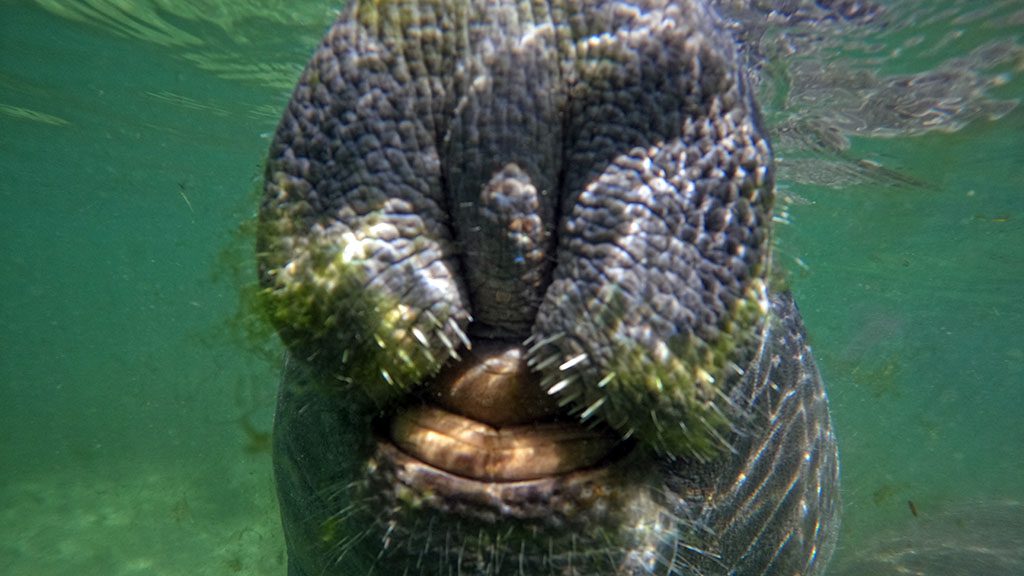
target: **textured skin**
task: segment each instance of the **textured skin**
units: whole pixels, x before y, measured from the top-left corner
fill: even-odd
[[[837,461],[824,392],[793,303],[766,290],[773,188],[772,160],[733,40],[702,2],[356,2],[331,29],[301,78],[271,146],[259,230],[259,270],[268,309],[292,356],[284,374],[275,428],[275,469],[292,574],[820,574],[831,552],[837,523]],[[529,512],[530,498],[498,517],[478,515],[456,503],[402,491],[402,470],[384,470],[371,433],[375,417],[401,402],[469,342],[480,337],[525,341],[544,388],[579,419],[597,419],[637,442],[628,459],[593,487],[610,506],[591,517],[572,510],[575,496],[562,494],[550,514]]]
[[[317,387],[321,377],[308,365],[290,358],[282,382],[274,430],[275,475],[289,553],[290,576],[386,574],[576,575],[581,576],[642,575],[806,575],[822,575],[834,546],[839,524],[838,462],[825,393],[796,311],[790,298],[783,296],[772,299],[772,321],[749,370],[733,391],[732,400],[748,414],[737,426],[736,454],[703,465],[644,453],[628,464],[639,476],[619,485],[621,504],[628,512],[615,527],[551,515],[541,520],[484,522],[434,510],[410,511],[364,479],[373,450],[364,429],[367,409],[350,398],[323,394]]]
[[[599,416],[626,435],[637,435],[669,453],[711,456],[728,424],[716,381],[725,379],[765,297],[759,280],[768,257],[768,228],[773,197],[770,150],[757,125],[754,103],[745,88],[733,40],[719,32],[713,14],[700,2],[589,3],[561,6],[544,3],[359,3],[330,30],[299,83],[271,146],[260,224],[260,271],[274,319],[287,344],[302,357],[316,356],[341,379],[356,382],[377,400],[388,401],[435,372],[467,336],[532,337],[534,362],[547,384],[584,414]]]

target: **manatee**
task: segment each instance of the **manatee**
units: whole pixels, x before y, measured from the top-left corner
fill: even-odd
[[[824,389],[795,304],[771,269],[771,224],[775,192],[772,154],[737,41],[710,5],[697,1],[457,2],[355,1],[330,28],[302,75],[271,143],[256,236],[262,303],[287,348],[274,425],[274,469],[291,576],[335,574],[629,575],[822,575],[834,547],[839,525],[838,457]]]

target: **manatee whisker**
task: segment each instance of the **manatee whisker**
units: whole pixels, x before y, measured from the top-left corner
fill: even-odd
[[[332,502],[340,498],[344,495],[351,492],[355,492],[362,488],[365,482],[361,480],[355,480],[346,483],[342,482],[331,484],[318,491],[318,495],[325,500]],[[360,500],[353,500],[352,503],[358,502]]]
[[[722,568],[727,568],[722,561],[721,555],[713,551],[686,543],[683,539],[677,540],[677,546],[681,549],[687,551],[713,563]],[[696,565],[685,558],[677,555],[677,563],[673,565],[673,569],[678,569],[680,574],[694,574],[694,576],[702,576],[707,573]]]
[[[442,324],[435,314],[429,309],[423,311],[423,314],[426,316],[432,327],[437,328],[441,328]]]
[[[439,363],[430,348],[424,346],[419,349],[420,353],[424,356],[431,365],[438,365]],[[454,358],[457,360],[460,358]]]
[[[390,520],[386,523],[387,527],[381,537],[382,545],[377,556],[378,558],[382,557],[387,549],[390,548],[391,537],[396,528],[397,524],[396,520]]]
[[[520,541],[520,545],[519,550],[517,557],[517,576],[527,576],[525,568],[526,560],[526,541]]]
[[[359,543],[370,535],[371,531],[368,527],[350,536],[339,540],[328,549],[328,554],[333,557],[332,565],[339,565],[344,559]]]
[[[444,346],[448,351],[449,355],[452,359],[457,360],[461,359],[460,355],[457,352],[454,345],[448,336],[441,330],[436,330],[434,333],[436,337],[440,340]]]
[[[448,325],[467,350],[472,350],[472,343],[464,331],[453,318],[448,318]]]
[[[588,355],[584,351],[571,358],[557,367],[561,371],[565,371],[569,370],[574,367],[587,360]]]
[[[327,518],[331,521],[337,522],[346,520],[362,510],[368,508],[365,505],[365,500],[358,501],[354,501],[346,506],[335,511]]]
[[[665,431],[659,419],[656,411],[652,408],[649,412],[650,418],[656,429],[659,433]],[[679,426],[682,426],[684,430],[686,430],[685,423],[681,421]]]
[[[437,516],[431,516],[427,524],[425,532],[425,536],[422,548],[417,556],[416,563],[415,565],[417,569],[421,569],[423,564],[423,560],[430,553],[434,527],[437,520]]]
[[[719,387],[713,387],[714,395],[731,411],[740,413],[741,409],[734,399],[724,390]],[[714,411],[724,418],[726,418],[726,414],[722,413],[716,402],[713,400],[708,404]]]
[[[430,344],[422,330],[414,325],[410,330],[414,337],[425,349],[429,350]]]
[[[534,363],[529,365],[536,371],[542,371],[559,361],[562,357],[556,353],[548,356],[540,361],[535,361],[535,356],[531,356],[527,363],[534,362]]]
[[[738,452],[734,446],[719,432],[715,426],[711,425],[703,415],[698,415],[698,418],[705,428],[714,438],[719,444],[722,447],[734,454],[738,454]]]
[[[564,394],[560,396],[557,402],[558,407],[563,409],[573,404],[578,397],[579,399],[580,393],[577,391],[572,391],[572,392]]]
[[[396,353],[399,358],[407,367],[411,368],[415,368],[415,364],[411,358],[406,351],[402,349],[398,349]]]
[[[586,421],[598,410],[603,406],[607,399],[607,396],[603,396],[594,402],[589,406],[578,416],[581,421]]]
[[[537,341],[530,346],[527,351],[528,355],[532,356],[541,349],[560,340],[567,335],[563,332],[557,332],[547,336]],[[536,334],[530,336],[527,340],[532,341],[536,339]]]
[[[547,389],[547,394],[552,396],[556,395],[560,393],[571,385],[577,379],[577,375],[573,375],[559,381]]]

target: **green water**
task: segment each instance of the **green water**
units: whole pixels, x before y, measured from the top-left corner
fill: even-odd
[[[274,126],[300,68],[335,13],[334,1],[100,0],[57,2],[0,2],[0,411],[0,572],[7,574],[284,574],[283,559],[266,442],[277,379],[278,347],[271,336],[254,328],[239,295],[254,281],[246,225],[255,213],[261,162]],[[883,137],[851,136],[846,155],[883,165],[899,179],[866,179],[839,186],[817,185],[786,171],[801,155],[779,144],[782,224],[776,229],[778,263],[787,269],[829,388],[841,447],[845,506],[839,562],[879,531],[913,525],[908,499],[922,517],[953,503],[1024,497],[1024,110],[1018,106],[994,122],[981,112],[957,130]],[[882,74],[919,73],[992,41],[1024,43],[1024,3],[1001,2],[992,14],[892,1],[891,11],[911,14],[921,25],[867,33],[879,50],[826,53],[828,59],[865,60]],[[986,94],[1002,101],[1024,97],[1024,57],[1019,49],[992,71]],[[781,118],[799,101],[767,97],[767,118]]]

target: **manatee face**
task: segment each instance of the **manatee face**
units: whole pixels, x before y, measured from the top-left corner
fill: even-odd
[[[585,3],[356,2],[330,30],[301,78],[271,146],[259,227],[259,269],[267,309],[290,351],[275,426],[275,466],[292,574],[753,574],[818,573],[827,560],[834,534],[836,461],[824,395],[791,300],[766,289],[773,190],[771,155],[734,46],[711,11],[700,2]]]

